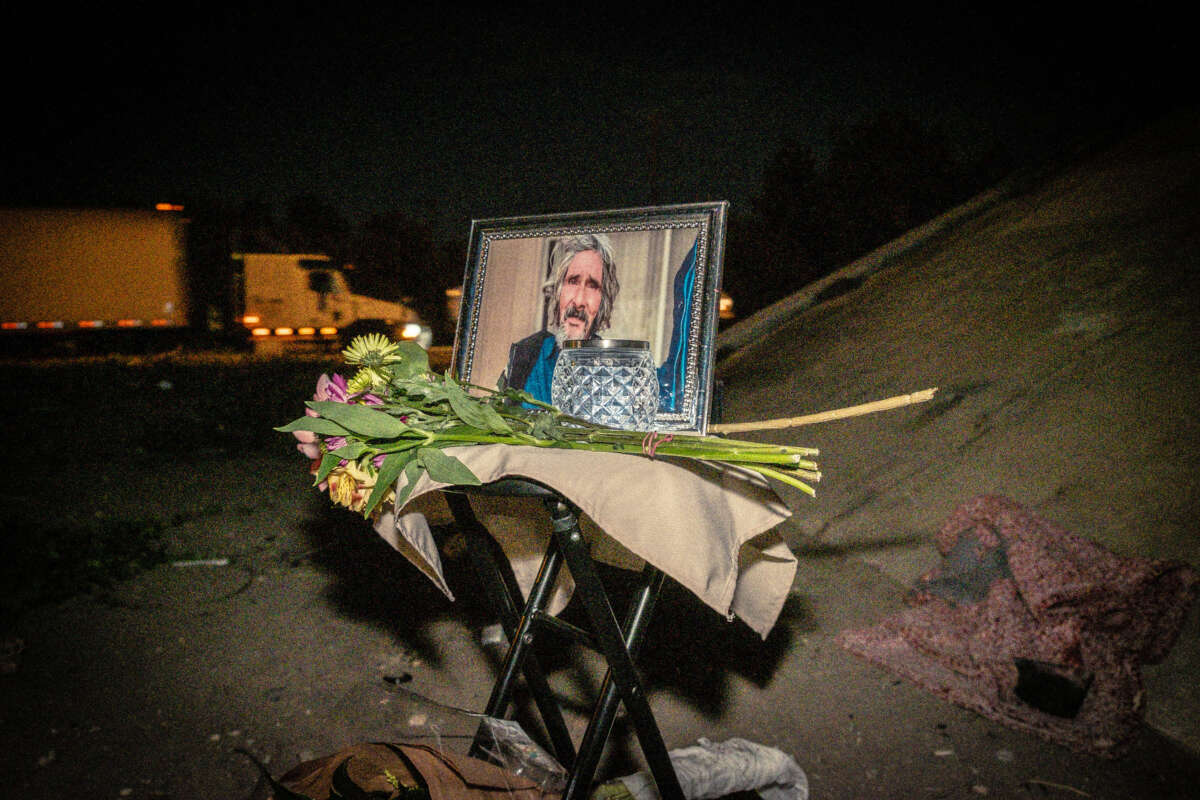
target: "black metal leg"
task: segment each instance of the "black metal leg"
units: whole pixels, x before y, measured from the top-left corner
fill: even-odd
[[[632,658],[639,647],[655,601],[664,579],[662,573],[649,565],[643,575],[643,586],[631,605],[626,621],[626,634],[622,634],[579,527],[577,511],[559,497],[545,500],[553,521],[555,536],[575,580],[577,591],[609,668],[602,685],[601,697],[580,747],[576,763],[562,797],[567,800],[586,797],[615,716],[618,694],[632,719],[641,747],[663,800],[683,800],[683,794],[663,740],[646,698]]]
[[[472,540],[470,552],[490,602],[497,609],[510,645],[485,711],[489,716],[502,717],[508,711],[518,674],[523,674],[560,762],[569,769],[568,783],[561,800],[580,800],[586,798],[612,728],[619,703],[624,703],[662,800],[683,800],[683,795],[633,661],[643,641],[653,609],[666,576],[648,563],[622,626],[618,623],[579,526],[579,511],[559,494],[520,479],[506,482],[519,494],[541,496],[552,518],[554,535],[523,610],[517,611],[521,593],[512,575],[499,568],[495,542],[473,514],[467,496],[448,492],[447,499],[461,530]],[[543,627],[564,631],[600,651],[608,666],[596,705],[577,752],[532,647],[536,632]],[[564,562],[576,581],[576,595],[582,603],[592,630],[590,635],[546,614],[550,593]],[[477,735],[470,754],[483,757],[481,734]]]
[[[505,570],[500,566],[507,563],[500,556],[499,548],[475,515],[466,496],[459,493],[447,493],[446,498],[459,530],[469,541],[468,554],[490,605],[497,612],[506,635],[511,639],[522,609],[514,601],[522,596],[510,569]]]
[[[577,758],[574,744],[545,676],[535,655],[529,647],[532,641],[530,628],[537,616],[545,607],[561,565],[561,556],[552,548],[543,561],[523,614],[518,616],[516,601],[521,597],[515,580],[501,571],[493,550],[496,545],[474,515],[466,495],[448,494],[447,501],[461,530],[472,540],[469,552],[489,601],[499,614],[502,627],[510,644],[501,668],[501,677],[494,686],[485,711],[488,716],[503,718],[511,701],[518,672],[523,673],[551,741],[551,745],[560,763],[569,769]],[[470,749],[470,754],[477,757],[483,755],[482,727]]]
[[[584,789],[591,783],[605,744],[609,738],[620,699],[618,687],[609,669],[605,675],[593,715],[581,741],[575,768],[576,783]],[[642,587],[633,599],[624,625],[626,646],[632,657],[636,658],[650,614],[665,577],[661,572],[648,564],[642,576]],[[662,764],[658,762],[657,770],[662,771]],[[651,757],[647,755],[648,764],[652,763]],[[657,771],[652,767],[652,775]]]

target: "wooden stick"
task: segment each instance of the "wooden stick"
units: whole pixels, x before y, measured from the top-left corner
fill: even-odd
[[[1027,779],[1025,783],[1030,784],[1034,784],[1061,789],[1074,793],[1080,796],[1090,798],[1091,796],[1089,793],[1068,785],[1050,782],[1038,779]]]
[[[757,430],[778,429],[795,427],[889,410],[927,401],[932,399],[937,387],[854,406],[796,417],[775,419],[753,422],[718,424],[709,426],[707,430],[713,433],[737,433]]]

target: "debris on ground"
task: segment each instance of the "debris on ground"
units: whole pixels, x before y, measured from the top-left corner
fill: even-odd
[[[1002,496],[980,496],[957,509],[937,533],[937,545],[944,558],[943,566],[922,578],[910,598],[914,606],[869,629],[842,632],[838,643],[854,654],[905,677],[926,690],[988,717],[1080,751],[1112,758],[1122,754],[1140,723],[1145,698],[1140,665],[1161,662],[1172,648],[1195,597],[1199,578],[1195,570],[1181,562],[1117,556],[1089,539],[1069,532]]]
[[[669,756],[684,795],[689,800],[712,800],[743,792],[754,792],[764,800],[808,800],[808,778],[792,757],[775,748],[738,738],[715,743],[700,737],[697,745],[670,751]],[[659,795],[650,773],[640,772],[605,785],[594,797],[603,797],[607,800],[659,800]]]

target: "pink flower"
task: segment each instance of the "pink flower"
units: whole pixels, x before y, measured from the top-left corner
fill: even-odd
[[[293,435],[299,440],[296,446],[297,450],[310,460],[319,459],[321,454],[319,443],[319,439],[316,434],[309,431],[293,431]]]
[[[313,399],[319,401],[347,402],[347,384],[343,377],[335,373],[332,377],[322,374],[318,379]],[[321,457],[320,440],[316,434],[308,431],[292,431],[298,441],[297,450],[312,461]],[[315,417],[320,416],[311,409],[306,409],[305,415]]]
[[[318,379],[314,400],[321,401],[332,401],[344,403],[348,402],[347,381],[340,375],[335,373],[332,377],[322,374]]]
[[[317,401],[330,401],[342,403],[350,402],[350,396],[347,389],[347,381],[339,374],[335,373],[331,376],[323,374],[319,376],[313,399]],[[292,431],[298,441],[297,450],[311,460],[319,460],[321,456],[320,437],[310,431]],[[338,449],[346,444],[345,437],[332,436],[325,439],[326,451],[332,451]],[[355,402],[367,405],[383,405],[382,399],[373,394],[368,393],[356,397]],[[318,417],[317,412],[306,408],[305,412],[307,416]]]
[[[339,374],[335,374],[331,377],[322,374],[318,380],[317,390],[314,400],[326,400],[344,403],[350,402],[350,398],[347,381]],[[367,393],[356,396],[355,402],[367,405],[383,405],[383,400],[374,394]]]

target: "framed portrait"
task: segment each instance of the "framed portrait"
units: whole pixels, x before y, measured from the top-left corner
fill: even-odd
[[[712,399],[714,342],[716,337],[727,202],[715,202],[480,220],[473,220],[452,367],[460,381],[490,388],[503,381],[548,402],[550,373],[564,340],[599,338],[648,342],[659,381],[659,405],[653,429],[705,433]]]

